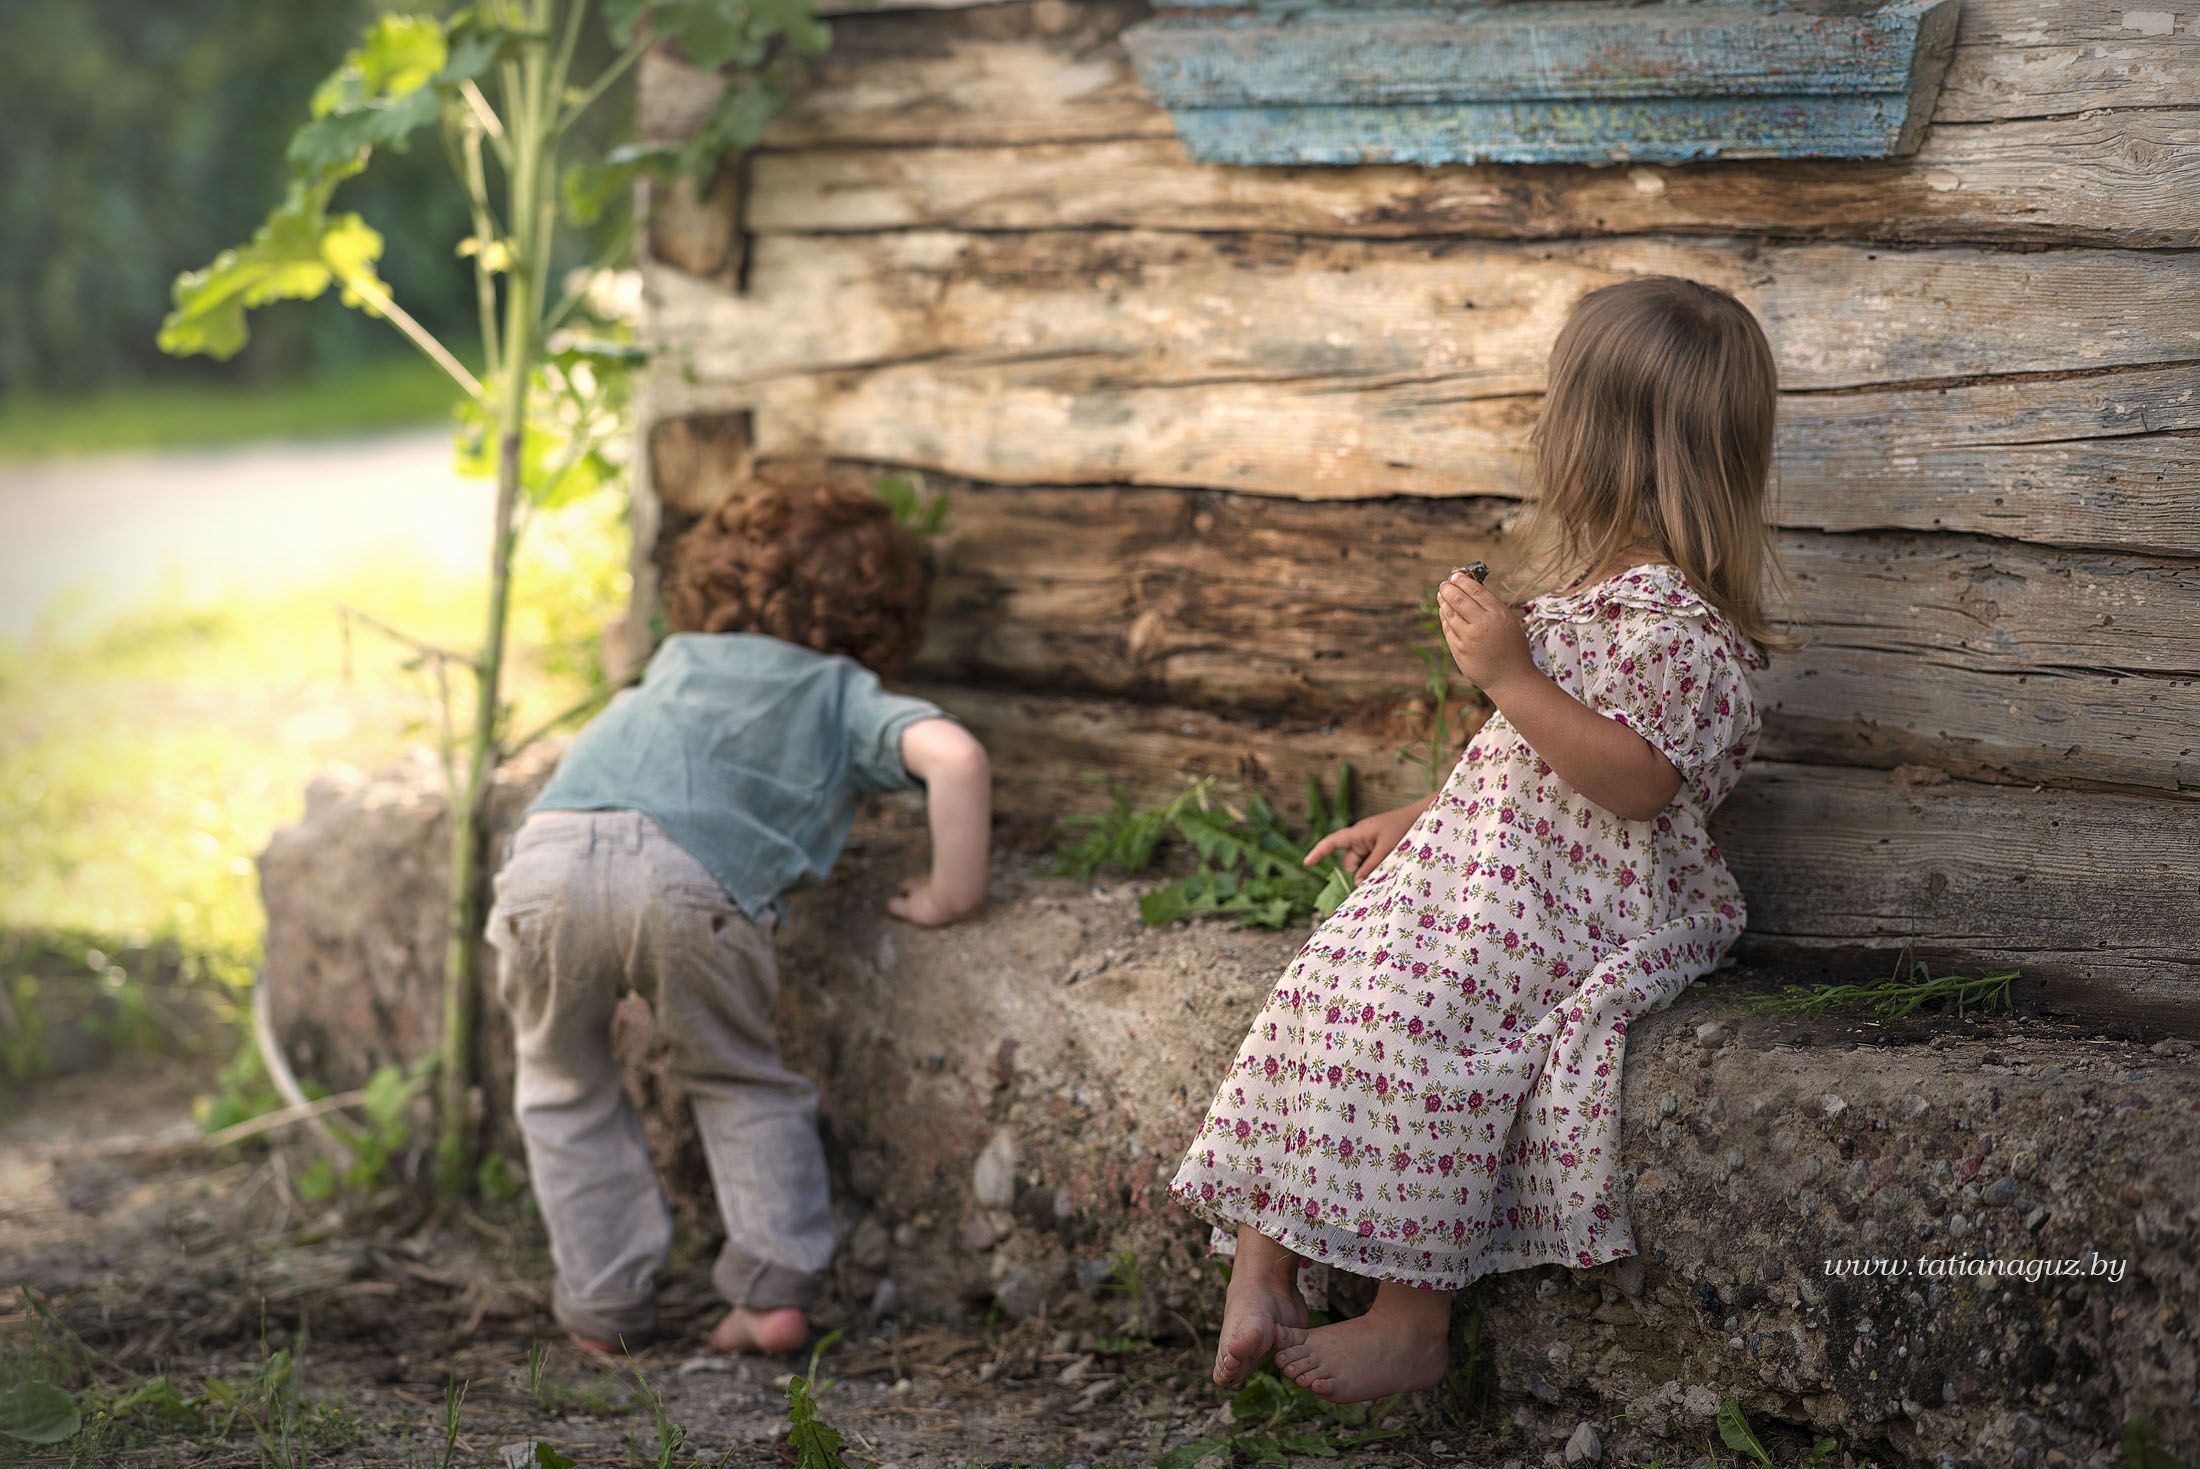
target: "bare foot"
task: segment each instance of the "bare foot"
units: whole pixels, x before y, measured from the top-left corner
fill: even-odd
[[[808,1341],[809,1329],[806,1313],[794,1307],[759,1311],[738,1307],[733,1309],[711,1333],[709,1343],[712,1349],[724,1353],[753,1353],[779,1355],[796,1351]]]
[[[618,1350],[615,1344],[604,1339],[585,1335],[577,1332],[569,1332],[568,1337],[572,1345],[583,1352],[602,1357],[614,1357],[618,1355]]]
[[[1432,1389],[1442,1382],[1448,1363],[1448,1334],[1445,1315],[1397,1310],[1384,1311],[1380,1298],[1376,1307],[1365,1315],[1311,1330],[1287,1328],[1280,1332],[1275,1356],[1278,1369],[1317,1396],[1338,1403],[1367,1402],[1397,1393]]]
[[[1306,1327],[1308,1312],[1295,1284],[1299,1258],[1271,1240],[1241,1228],[1238,1252],[1231,1272],[1213,1377],[1220,1386],[1236,1387],[1277,1348],[1281,1330]]]

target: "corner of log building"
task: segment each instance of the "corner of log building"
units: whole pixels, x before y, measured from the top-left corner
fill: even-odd
[[[1281,793],[1352,758],[1378,799],[1415,792],[1385,717],[1414,682],[1419,590],[1469,557],[1502,565],[1525,490],[1520,457],[1553,333],[1582,291],[1642,272],[1681,273],[1734,289],[1767,325],[1780,366],[1777,542],[1807,646],[1763,674],[1760,759],[1716,825],[1751,904],[1744,956],[1875,970],[1906,943],[1946,964],[2015,966],[2041,1008],[2191,1029],[2200,973],[2189,938],[2200,860],[2200,235],[2200,25],[2136,27],[2112,4],[1965,0],[1940,92],[1916,153],[1904,158],[1614,165],[1239,167],[1191,163],[1118,39],[1146,10],[1117,0],[936,1],[839,16],[813,85],[754,152],[707,185],[657,191],[646,241],[647,332],[665,361],[647,391],[643,596],[675,533],[731,489],[749,460],[821,455],[851,475],[915,469],[955,498],[921,685],[970,720],[995,750],[1009,831],[1028,834],[1092,799],[1091,773],[1159,794],[1196,775]],[[716,83],[657,55],[643,68],[643,130],[678,137]]]

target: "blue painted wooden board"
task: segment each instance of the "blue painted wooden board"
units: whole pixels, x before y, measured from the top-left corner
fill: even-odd
[[[1190,155],[1203,161],[1248,164],[1690,161],[1724,157],[1882,157],[1914,151],[1952,46],[1958,0],[1902,0],[1841,15],[1728,4],[1617,6],[1568,4],[1458,5],[1416,0],[1374,8],[1302,7],[1286,11],[1179,13],[1129,30],[1123,38],[1143,81],[1171,111]]]
[[[1877,157],[1890,153],[1905,111],[1898,100],[1865,94],[1847,97],[1452,103],[1364,106],[1189,109],[1176,115],[1178,133],[1193,159],[1223,163],[1362,164],[1384,162],[1435,164],[1450,162],[1559,163],[1677,162],[1718,158]]]

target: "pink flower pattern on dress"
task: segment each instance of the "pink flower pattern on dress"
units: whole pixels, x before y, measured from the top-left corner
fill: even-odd
[[[1173,1197],[1220,1232],[1247,1224],[1314,1261],[1384,1280],[1453,1291],[1486,1273],[1554,1262],[1584,1268],[1636,1253],[1618,1166],[1621,1069],[1629,1025],[1720,964],[1746,924],[1745,902],[1704,822],[1736,785],[1755,747],[1761,721],[1746,675],[1765,666],[1764,655],[1670,565],[1648,562],[1587,588],[1528,601],[1521,608],[1535,663],[1584,703],[1634,730],[1673,761],[1683,784],[1665,810],[1646,820],[1624,821],[1575,792],[1498,713],[1476,733],[1437,799],[1386,859],[1310,937],[1257,1016],[1171,1186]]]

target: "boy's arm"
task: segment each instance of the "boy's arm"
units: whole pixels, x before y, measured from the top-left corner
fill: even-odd
[[[930,874],[909,884],[887,907],[893,915],[923,926],[947,925],[976,911],[983,903],[987,886],[990,830],[990,766],[984,747],[960,724],[945,718],[925,718],[910,723],[901,734],[900,749],[905,767],[926,784],[932,859]]]

